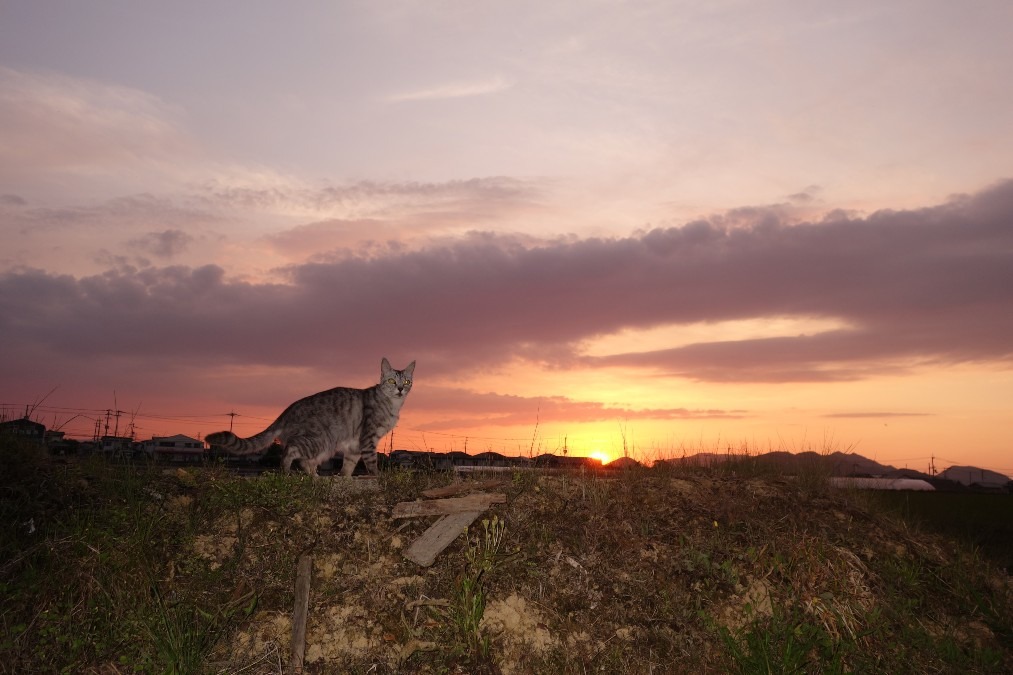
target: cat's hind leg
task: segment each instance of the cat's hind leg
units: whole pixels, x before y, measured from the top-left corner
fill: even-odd
[[[305,436],[294,436],[289,439],[282,459],[281,466],[283,472],[288,473],[291,469],[292,464],[295,460],[299,460],[300,465],[310,476],[315,476],[318,462],[313,462],[312,459],[315,453],[313,451],[313,440]]]
[[[308,475],[314,478],[319,478],[318,467],[321,462],[315,458],[311,459],[305,458],[301,460],[301,465]]]
[[[298,454],[293,449],[293,445],[288,445],[285,449],[281,462],[281,468],[284,473],[288,473],[291,469],[292,462],[298,459]]]

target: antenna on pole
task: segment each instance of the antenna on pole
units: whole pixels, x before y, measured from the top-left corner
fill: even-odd
[[[113,435],[118,437],[118,431],[119,419],[122,412],[118,408],[118,402],[115,390],[114,391],[114,406],[118,409],[116,409],[114,414],[115,418],[115,426]]]
[[[128,426],[129,432],[129,436],[132,441],[135,440],[136,429],[137,429],[135,422],[136,421],[136,417],[139,412],[141,403],[131,412],[130,417],[130,421]]]

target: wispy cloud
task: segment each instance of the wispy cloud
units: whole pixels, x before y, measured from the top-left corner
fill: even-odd
[[[301,263],[309,256],[318,261],[327,254],[374,256],[379,252],[414,250],[442,238],[449,238],[467,231],[494,229],[504,222],[530,216],[543,210],[541,189],[533,183],[504,177],[485,178],[437,183],[382,183],[372,181],[326,187],[288,196],[309,206],[315,213],[330,216],[308,223],[300,224],[266,236],[265,241],[276,250]]]
[[[501,76],[498,76],[483,80],[453,82],[391,95],[386,98],[388,102],[395,103],[464,98],[491,95],[507,90],[513,86],[513,82]]]
[[[4,143],[0,144],[0,176],[8,179],[25,177],[38,170],[85,171],[156,161],[169,156],[177,156],[192,149],[192,141],[180,130],[181,111],[148,93],[132,88],[102,83],[55,73],[25,72],[0,66],[0,125],[4,130]]]
[[[827,418],[852,419],[864,419],[869,418],[874,419],[891,418],[928,417],[934,416],[930,413],[906,412],[869,411],[871,412],[851,412],[835,413],[824,415]]]

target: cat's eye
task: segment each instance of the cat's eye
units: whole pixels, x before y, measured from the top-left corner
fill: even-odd
[[[411,380],[409,379],[405,379],[404,382],[404,386],[410,386],[411,384]]]
[[[396,384],[396,383],[395,379],[391,378],[390,378],[387,380],[388,384]]]

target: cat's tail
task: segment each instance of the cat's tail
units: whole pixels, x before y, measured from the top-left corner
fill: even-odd
[[[215,432],[207,435],[204,439],[208,444],[219,447],[227,453],[234,455],[243,455],[254,454],[265,450],[272,444],[276,437],[276,432],[272,427],[260,433],[247,439],[240,438],[230,431]]]

